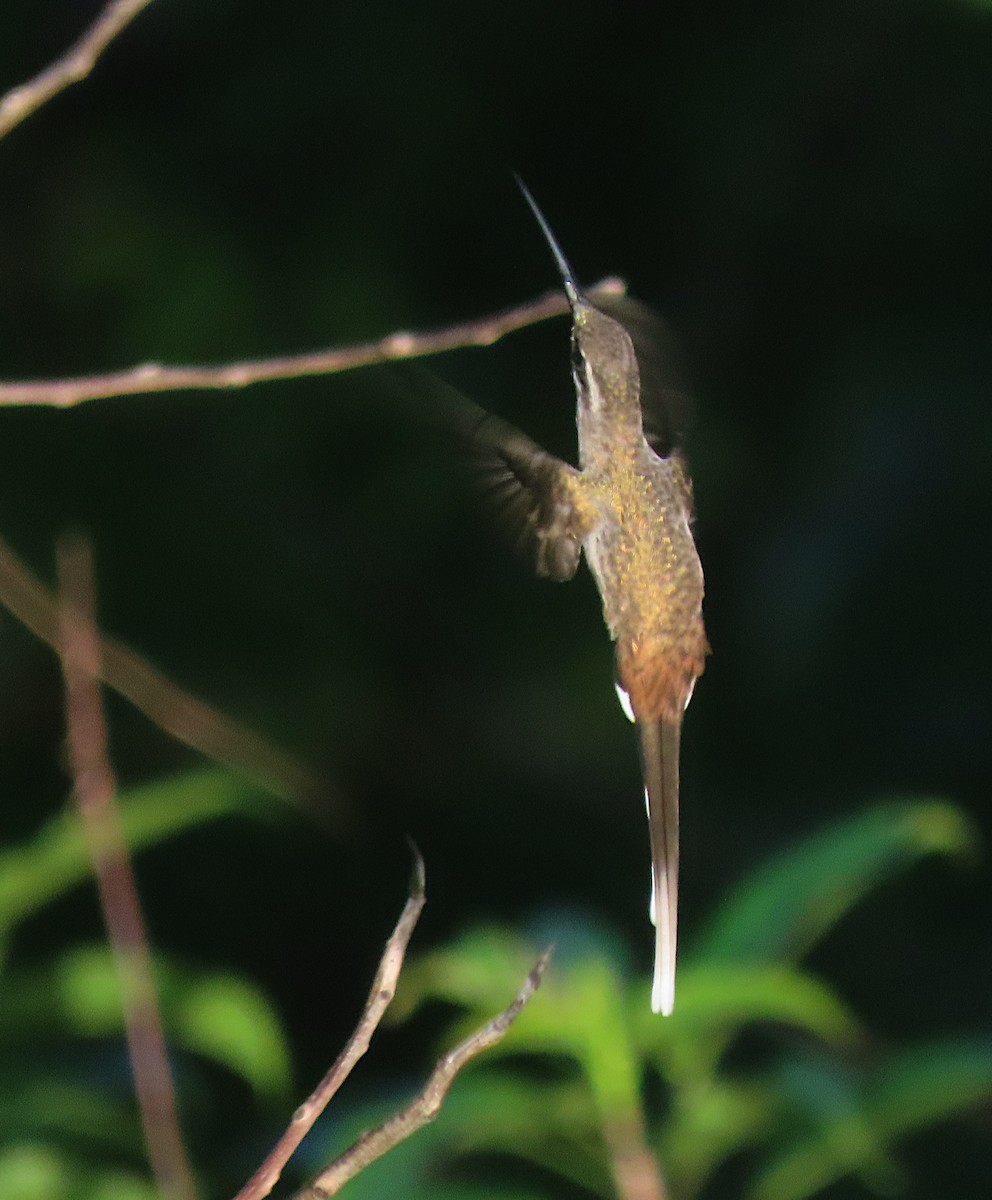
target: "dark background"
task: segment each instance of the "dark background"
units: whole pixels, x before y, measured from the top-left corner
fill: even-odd
[[[358,3],[157,0],[115,44],[90,80],[62,95],[0,144],[0,374],[7,379],[48,377],[159,362],[207,362],[288,353],[455,322],[525,300],[554,285],[554,267],[511,177],[527,179],[582,280],[620,273],[678,332],[697,407],[690,447],[712,656],[687,719],[684,743],[683,925],[685,946],[731,883],[772,850],[884,796],[927,795],[955,800],[990,833],[989,601],[992,135],[992,11],[985,3],[864,0],[828,4]],[[521,923],[546,906],[577,905],[612,922],[648,970],[647,849],[633,736],[612,695],[611,651],[589,576],[565,588],[533,580],[473,510],[448,450],[372,371],[230,392],[98,400],[74,410],[0,410],[0,532],[49,580],[55,538],[68,527],[88,530],[97,550],[103,623],[183,683],[321,769],[350,802],[330,833],[293,814],[273,829],[232,821],[171,842],[139,862],[150,925],[160,947],[247,972],[273,993],[297,1050],[301,1089],[333,1058],[354,1017],[407,883],[409,832],[427,858],[430,903],[417,939],[423,948],[482,917]],[[878,892],[818,950],[813,963],[888,1041],[987,1029],[992,993],[988,859],[975,872],[929,863]],[[0,759],[3,839],[23,837],[64,803],[59,680],[53,655],[0,615]],[[564,320],[431,364],[561,454],[575,443]],[[63,51],[98,10],[97,3],[7,0],[0,13],[0,90],[22,81]],[[196,761],[123,704],[110,701],[115,762],[125,786]],[[975,1138],[950,1136],[935,1155],[916,1153],[917,1195],[982,1194],[992,1175]],[[39,958],[98,927],[91,898],[76,896],[30,930],[19,953]],[[428,1057],[395,1035],[368,1075]]]

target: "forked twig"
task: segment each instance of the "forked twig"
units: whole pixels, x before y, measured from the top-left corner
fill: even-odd
[[[383,952],[367,1001],[355,1030],[341,1054],[308,1098],[295,1111],[288,1127],[256,1172],[238,1193],[234,1200],[260,1200],[271,1192],[288,1161],[321,1113],[368,1049],[372,1037],[393,997],[408,944],[425,902],[425,877],[423,859],[414,848],[415,862],[408,899]]]
[[[100,55],[111,41],[145,8],[150,4],[152,0],[109,0],[99,16],[75,44],[59,59],[27,82],[9,91],[0,101],[0,139],[65,88],[88,77]]]
[[[126,844],[114,798],[115,782],[107,754],[107,737],[99,689],[99,645],[94,616],[94,590],[90,550],[85,544],[61,543],[58,554],[60,589],[60,644],[65,687],[65,707],[69,761],[74,783],[73,792],[92,861],[101,907],[120,984],[126,1037],[143,1132],[154,1178],[163,1195],[173,1200],[194,1200],[195,1188],[180,1131],[175,1094],[155,992],[151,957]]]
[[[415,864],[409,897],[383,953],[362,1015],[344,1050],[305,1102],[295,1111],[287,1129],[250,1180],[233,1200],[263,1200],[277,1183],[286,1164],[366,1051],[393,997],[409,941],[425,902],[424,865],[415,848]],[[549,948],[537,962],[510,1006],[439,1061],[421,1093],[403,1110],[372,1131],[365,1133],[308,1186],[296,1194],[295,1200],[313,1200],[332,1195],[373,1161],[430,1121],[438,1111],[456,1075],[473,1058],[500,1040],[538,987],[552,952]]]
[[[468,1062],[503,1038],[511,1025],[538,988],[552,952],[549,948],[535,964],[514,1000],[506,1009],[440,1059],[422,1091],[408,1106],[376,1128],[364,1134],[309,1185],[296,1193],[294,1200],[320,1200],[337,1194],[343,1186],[373,1162],[428,1123],[436,1116],[456,1076]]]
[[[442,329],[418,333],[397,332],[371,342],[311,352],[301,355],[242,361],[216,366],[172,366],[150,363],[117,372],[51,380],[0,383],[0,406],[37,405],[66,408],[94,399],[168,391],[242,388],[260,382],[340,373],[355,368],[421,357],[458,348],[490,345],[509,333],[568,311],[567,299],[563,291],[554,291],[522,305]],[[618,278],[607,278],[590,289],[590,294],[624,294],[626,285]]]
[[[65,680],[68,745],[76,800],[93,861],[100,901],[121,985],[125,1030],[145,1138],[156,1184],[170,1200],[195,1200],[195,1186],[180,1132],[174,1087],[154,988],[152,964],[132,870],[114,798],[116,784],[107,754],[107,737],[99,691],[101,677],[164,728],[219,760],[242,766],[247,755],[263,775],[289,780],[293,790],[309,790],[312,780],[259,739],[179,689],[124,646],[97,633],[90,550],[81,543],[64,543],[59,550],[60,602],[56,600],[0,540],[0,599],[25,625],[60,652]],[[151,363],[118,372],[63,379],[0,384],[0,405],[72,406],[91,399],[165,391],[237,388],[264,381],[327,374],[469,346],[490,344],[510,332],[569,310],[564,296],[557,291],[484,318],[425,333],[395,333],[373,342],[299,355],[205,367],[171,367]],[[235,1200],[261,1200],[271,1192],[289,1159],[365,1052],[394,994],[407,947],[425,901],[423,861],[417,853],[410,895],[382,956],[365,1008],[348,1045],[308,1099],[296,1110],[288,1128]],[[539,985],[551,954],[542,954],[509,1007],[440,1059],[420,1094],[400,1112],[365,1134],[297,1195],[297,1200],[316,1200],[336,1194],[347,1181],[435,1117],[461,1068],[503,1037]],[[68,52],[35,77],[0,98],[0,139],[57,94],[89,74],[103,50],[152,0],[109,0],[97,19]],[[623,294],[623,281],[607,278],[590,291]]]

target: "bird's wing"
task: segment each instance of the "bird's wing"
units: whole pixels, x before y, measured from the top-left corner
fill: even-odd
[[[575,575],[588,526],[577,505],[579,471],[541,448],[535,441],[509,423],[487,411],[446,382],[420,369],[414,373],[420,392],[429,391],[428,405],[444,426],[456,434],[467,455],[476,487],[495,521],[513,547],[533,563],[539,576],[565,582]]]
[[[664,322],[647,306],[629,297],[597,294],[593,302],[596,308],[620,323],[631,337],[639,370],[642,414],[645,438],[659,456],[668,457],[672,451],[684,443],[691,416],[691,402],[682,382],[678,352],[674,337]]]

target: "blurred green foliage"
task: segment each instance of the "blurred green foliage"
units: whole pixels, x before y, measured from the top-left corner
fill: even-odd
[[[729,1159],[746,1155],[747,1171],[739,1194],[749,1200],[806,1200],[847,1175],[859,1177],[867,1193],[886,1195],[906,1181],[896,1151],[904,1136],[992,1101],[992,1037],[935,1040],[900,1048],[882,1046],[833,989],[801,968],[800,961],[869,891],[930,854],[974,855],[976,834],[957,809],[936,800],[879,805],[783,852],[744,881],[682,957],[675,1014],[666,1020],[650,1013],[648,981],[630,976],[611,932],[578,917],[557,919],[558,949],[539,992],[496,1048],[467,1071],[433,1129],[368,1171],[352,1185],[351,1196],[479,1198],[497,1193],[451,1173],[452,1157],[498,1153],[527,1161],[549,1177],[578,1186],[577,1195],[614,1196],[604,1129],[643,1122],[645,1082],[652,1076],[665,1088],[665,1102],[651,1118],[650,1141],[664,1169],[673,1200],[697,1198]],[[445,1043],[467,1036],[511,996],[539,951],[535,941],[492,927],[477,929],[408,963],[391,1017],[400,1019],[428,1001],[442,1001],[460,1014],[446,1029]],[[744,1032],[764,1032],[767,1044],[759,1062],[742,1065],[734,1051]],[[516,1197],[563,1194],[550,1184],[498,1193]],[[343,1122],[353,1128],[372,1121],[380,1109]]]
[[[882,877],[908,861],[885,845],[891,813],[852,827],[849,870],[798,923],[759,893],[749,921],[726,927],[718,897],[753,864],[806,839],[879,795],[951,797],[989,840],[992,745],[989,530],[992,526],[990,285],[992,11],[984,0],[718,1],[634,5],[511,0],[491,9],[440,0],[298,0],[156,0],[91,74],[0,144],[0,377],[49,378],[146,362],[225,362],[439,326],[517,302],[553,285],[553,270],[509,173],[528,180],[583,281],[618,272],[674,326],[697,405],[690,445],[713,655],[685,725],[681,1023],[722,1011],[724,979],[740,1007],[712,1040],[709,1096],[670,1162],[681,1178],[724,1200],[763,1170],[782,1192],[856,1162],[876,1187],[896,1187],[893,1131],[956,1109],[986,1085],[981,1047],[992,1005],[990,878],[920,867],[915,886]],[[633,1029],[644,1017],[627,959],[643,964],[647,859],[635,746],[610,689],[610,652],[590,579],[553,590],[503,555],[468,504],[447,453],[358,374],[215,394],[178,394],[0,413],[0,527],[25,560],[49,580],[53,542],[67,527],[87,529],[97,550],[101,622],[176,679],[325,772],[351,803],[354,826],[334,839],[300,821],[244,822],[232,809],[257,807],[238,784],[189,780],[174,810],[134,809],[139,880],[169,1005],[195,1159],[218,1197],[234,1192],[349,1033],[401,895],[408,832],[426,852],[432,888],[420,944],[448,944],[459,927],[520,928],[530,912],[582,906],[572,934],[616,981]],[[107,1033],[108,979],[82,853],[63,818],[61,691],[53,657],[0,612],[0,893],[7,1032],[0,1136],[16,1138],[22,1111],[75,1125],[65,1138],[4,1144],[9,1196],[147,1193],[120,1038]],[[458,1083],[439,1122],[385,1160],[387,1200],[492,1119],[547,1130],[574,1149],[576,1178],[607,1182],[586,1075],[546,1078],[547,1053],[527,1056],[540,1078],[481,1068]],[[575,452],[566,324],[553,323],[431,365],[556,451]],[[945,1121],[900,1146],[913,1200],[992,1195],[988,1128]],[[100,0],[8,0],[0,6],[0,90],[26,79],[69,47]],[[335,1111],[360,1128],[359,1089],[384,1116],[421,1078],[426,1010],[380,1038]],[[109,697],[114,764],[125,789],[189,769],[189,753]],[[603,1093],[646,1075],[652,1137],[675,1130],[676,1046],[649,1060],[632,1032],[619,1061],[595,1068]],[[280,1105],[272,1007],[299,1062],[294,1098]],[[952,846],[963,828],[949,809],[906,810]],[[826,1188],[830,1200],[856,1200],[865,1190],[855,1172]],[[589,1191],[553,1172],[530,1190]],[[776,1012],[750,1033],[719,1051],[746,1018]],[[519,984],[504,991],[477,1001],[488,1017]],[[558,921],[559,972],[572,962]]]
[[[992,1038],[947,1038],[895,1048],[880,1045],[837,994],[799,962],[874,887],[928,855],[975,855],[976,834],[957,809],[936,800],[879,805],[782,852],[740,884],[682,956],[676,1014],[666,1020],[649,1012],[649,982],[634,976],[613,932],[575,915],[549,914],[528,938],[497,927],[478,928],[407,963],[390,1019],[399,1022],[427,1003],[440,1001],[459,1015],[445,1026],[444,1043],[459,1041],[506,1004],[538,954],[537,936],[555,935],[556,955],[539,991],[500,1044],[458,1081],[440,1119],[348,1185],[353,1196],[534,1197],[560,1194],[540,1176],[567,1182],[577,1195],[613,1196],[606,1129],[647,1127],[674,1200],[697,1198],[728,1160],[746,1159],[746,1200],[805,1200],[845,1175],[858,1177],[870,1193],[886,1194],[905,1178],[896,1151],[904,1136],[992,1100]],[[153,1195],[142,1175],[140,1135],[121,1051],[122,1017],[117,971],[106,946],[76,945],[42,967],[5,969],[0,992],[0,1191],[5,1200],[136,1198]],[[293,1104],[288,1052],[279,1021],[259,989],[241,978],[157,956],[156,969],[164,1026],[178,1063],[202,1058],[244,1081],[263,1110],[288,1112]],[[4,928],[8,942],[39,911],[87,879],[75,814],[66,812],[2,856]],[[259,802],[222,772],[204,770],[121,796],[124,826],[135,851]],[[538,1169],[537,1180],[522,1188],[452,1176],[452,1162],[485,1154],[511,1156]],[[382,1098],[370,1106],[338,1098],[331,1111],[334,1144],[389,1115]],[[742,1060],[735,1052],[745,1031],[764,1034],[763,1054]],[[213,1103],[209,1081],[201,1080],[189,1119]],[[306,1162],[331,1153],[327,1134],[308,1145]],[[645,1113],[645,1087],[664,1090],[664,1102]],[[208,1152],[200,1167],[213,1195],[217,1170]]]
[[[144,1178],[142,1142],[122,1042],[122,1008],[118,971],[106,944],[72,945],[43,965],[0,967],[0,1196],[5,1200],[149,1198],[155,1193]],[[197,1075],[190,1064],[212,1064],[245,1084],[261,1107],[286,1108],[292,1102],[289,1055],[281,1024],[260,988],[231,973],[155,955],[156,978],[165,1034],[180,1066],[180,1080],[193,1084]],[[6,944],[15,939],[19,927],[73,889],[92,885],[84,839],[74,809],[49,820],[34,836],[0,854],[0,923]],[[140,788],[119,797],[123,826],[132,852],[138,853],[180,833],[225,816],[265,811],[263,799],[221,771],[199,771]],[[187,1090],[195,1099],[188,1116],[195,1123],[218,1099],[205,1078]]]

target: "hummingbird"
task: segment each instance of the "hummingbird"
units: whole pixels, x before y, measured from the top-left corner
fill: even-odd
[[[646,308],[626,298],[597,297],[595,304],[583,291],[536,202],[519,178],[519,185],[555,258],[571,311],[571,365],[577,400],[578,467],[549,454],[526,434],[446,387],[448,415],[468,444],[485,483],[519,546],[533,559],[538,575],[563,582],[574,577],[583,551],[600,594],[605,622],[615,645],[615,688],[624,711],[637,728],[652,855],[651,919],[656,928],[651,1010],[669,1015],[674,1009],[679,851],[679,758],[682,718],[709,651],[702,618],[703,573],[692,532],[692,486],[679,448],[681,395],[670,383],[671,370],[660,324]]]

